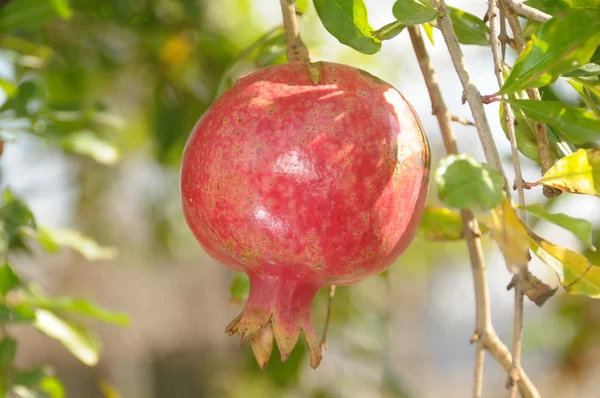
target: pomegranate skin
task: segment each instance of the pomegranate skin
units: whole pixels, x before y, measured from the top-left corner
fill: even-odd
[[[210,255],[229,267],[246,272],[250,276],[251,288],[246,308],[225,330],[230,334],[238,334],[242,342],[252,339],[254,352],[261,368],[267,364],[274,336],[284,361],[295,345],[301,330],[306,334],[311,350],[311,366],[318,366],[321,355],[310,321],[310,309],[316,291],[324,285],[356,283],[389,267],[412,241],[425,206],[430,167],[428,142],[418,118],[410,104],[390,85],[364,71],[340,64],[291,62],[258,70],[242,77],[207,110],[195,127],[185,148],[181,169],[181,190],[183,210],[188,224],[200,243]]]

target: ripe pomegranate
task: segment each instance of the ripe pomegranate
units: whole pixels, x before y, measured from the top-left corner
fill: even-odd
[[[322,356],[310,318],[312,301],[318,289],[324,286],[352,284],[383,271],[393,263],[413,239],[425,205],[430,167],[428,142],[418,118],[410,104],[392,86],[362,70],[334,63],[322,62],[316,63],[292,62],[259,70],[242,77],[207,110],[194,128],[184,151],[181,172],[182,203],[187,223],[207,252],[225,265],[248,274],[251,286],[245,309],[225,329],[229,335],[238,334],[242,344],[251,339],[255,356],[261,369],[267,364],[275,338],[283,361],[287,359],[303,330],[311,351],[311,366],[317,368]]]

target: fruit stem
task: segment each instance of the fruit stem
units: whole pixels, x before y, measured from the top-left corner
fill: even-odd
[[[310,60],[308,49],[302,40],[300,36],[296,15],[296,10],[294,4],[296,0],[280,0],[282,10],[283,18],[287,41],[287,50],[286,54],[288,62],[299,61],[309,62]]]

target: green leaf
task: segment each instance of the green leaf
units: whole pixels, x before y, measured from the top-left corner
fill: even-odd
[[[571,72],[567,73],[562,76],[566,77],[585,77],[599,75],[600,73],[600,65],[595,63],[587,63],[581,67]]]
[[[35,320],[35,315],[32,308],[26,304],[13,304],[10,308],[4,304],[0,304],[0,322],[29,322]]]
[[[600,118],[600,107],[597,101],[594,97],[592,89],[583,84],[576,80],[572,79],[567,79],[567,81],[575,91],[579,94],[581,98],[590,109],[596,116],[598,118]]]
[[[557,15],[571,10],[572,9],[576,9],[592,11],[600,9],[600,3],[596,0],[529,0],[524,3],[531,7],[533,7],[551,15]]]
[[[547,241],[528,230],[530,237],[530,248],[539,258],[553,269],[558,276],[562,286],[570,294],[584,295],[596,298],[600,298],[600,268],[591,263],[586,257],[580,254],[562,247],[553,244]]]
[[[16,352],[17,344],[16,340],[6,335],[0,342],[0,368],[5,368],[11,365],[14,359]]]
[[[52,312],[44,309],[36,309],[36,319],[33,325],[44,334],[59,341],[77,358],[86,365],[92,366],[96,365],[99,359],[99,355],[100,345],[98,340],[87,330],[81,326],[69,321],[62,319]]]
[[[518,149],[523,155],[541,165],[541,160],[538,148],[536,135],[534,126],[530,120],[520,109],[515,108],[513,109],[515,125],[515,137]],[[504,106],[499,106],[500,118],[500,122],[506,137],[510,141],[508,129],[504,115]]]
[[[235,303],[242,303],[247,300],[249,294],[250,286],[250,282],[247,274],[243,272],[238,272],[235,276],[231,283],[230,288],[231,301]]]
[[[422,25],[422,26],[429,40],[432,45],[436,45],[435,44],[433,33],[433,25],[429,23],[426,23]]]
[[[507,101],[513,106],[521,110],[530,118],[535,121],[545,123],[552,127],[565,138],[575,144],[581,145],[600,138],[600,118],[591,111],[586,110],[582,108],[568,106],[559,101],[517,100],[511,100]]]
[[[90,157],[99,163],[109,165],[113,165],[119,161],[119,151],[115,146],[94,134],[93,132],[84,130],[76,133],[69,134],[59,139],[58,142],[64,149],[81,155]]]
[[[69,4],[69,0],[49,0],[50,4],[52,5],[54,9],[57,13],[60,18],[65,19],[69,19],[72,15],[73,12]]]
[[[13,380],[14,384],[33,389],[38,388],[44,378],[50,376],[52,372],[51,368],[44,366],[22,371],[16,373]]]
[[[452,7],[448,7],[453,26],[459,42],[466,45],[470,44],[475,45],[488,46],[489,44],[488,37],[489,29],[485,23],[479,18],[474,15],[459,9]]]
[[[571,155],[559,159],[544,175],[541,180],[535,183],[529,184],[530,186],[543,185],[550,186],[567,192],[600,196],[600,149],[595,148],[591,149],[580,149]]]
[[[431,21],[437,17],[439,11],[430,6],[423,3],[417,0],[397,0],[393,7],[393,15],[399,22],[405,25],[413,25],[420,24]]]
[[[377,52],[381,49],[381,42],[371,34],[373,30],[368,21],[368,16],[366,7],[363,0],[313,0],[315,8],[320,19],[327,31],[335,37],[342,43],[362,53],[369,54],[373,54]]]
[[[9,264],[4,264],[0,269],[0,293],[3,297],[10,291],[15,288],[21,285],[21,282],[19,278],[14,272],[12,268],[11,268]]]
[[[589,61],[600,41],[600,21],[595,15],[579,10],[573,10],[563,15],[552,19],[541,26],[535,33],[525,49],[519,56],[510,75],[506,80],[499,93],[504,94],[517,92],[528,88],[539,87],[552,83],[561,75],[578,69]]]
[[[0,230],[2,230],[5,240],[2,246],[8,246],[2,250],[21,249],[28,249],[24,240],[26,228],[36,229],[35,217],[27,205],[21,200],[16,198],[10,189],[6,189],[3,193],[3,204],[0,208]]]
[[[49,398],[66,398],[66,392],[64,387],[61,381],[55,377],[46,377],[41,381],[40,386],[42,391],[49,395]]]
[[[384,26],[376,31],[372,32],[373,36],[382,41],[386,40],[390,40],[395,37],[403,31],[407,26],[397,21],[395,21]]]
[[[477,210],[489,210],[501,203],[505,197],[504,186],[504,179],[491,165],[479,163],[468,154],[451,155],[441,160],[435,176],[440,198],[446,205],[452,208],[461,208]]]
[[[300,14],[304,14],[308,8],[309,2],[308,0],[296,0],[295,2],[295,6],[296,10],[300,12]]]
[[[531,214],[557,225],[571,232],[588,245],[595,251],[595,249],[592,243],[592,224],[587,220],[571,217],[565,214],[561,213],[556,214],[548,212],[541,204],[532,204],[534,205],[523,206],[519,206],[519,208],[524,210]]]
[[[433,241],[446,241],[459,240],[463,238],[462,219],[459,213],[450,210],[442,207],[428,207],[425,208],[417,234],[422,238]]]
[[[62,229],[56,228],[44,227],[39,229],[43,231],[43,239],[53,242],[55,245],[67,247],[75,250],[85,258],[90,261],[111,260],[117,257],[118,251],[112,247],[105,247],[101,246],[91,238],[85,236],[77,231],[69,229]]]
[[[10,315],[10,321],[15,322],[30,322],[35,320],[35,312],[33,308],[29,304],[25,303],[20,303],[18,304],[12,304],[10,310],[11,314]]]
[[[11,312],[9,308],[4,304],[0,304],[0,321],[5,322],[7,322],[11,320]]]
[[[49,1],[31,0],[12,0],[0,8],[0,32],[10,32],[21,29],[25,29],[30,30],[39,28],[51,20],[57,17],[68,18],[72,13],[67,0],[53,0]]]
[[[106,322],[124,326],[129,326],[129,318],[126,314],[114,312],[101,307],[84,299],[76,299],[68,297],[48,297],[37,293],[33,294],[29,294],[24,297],[24,301],[30,305],[36,307],[54,311],[61,311],[84,315]]]

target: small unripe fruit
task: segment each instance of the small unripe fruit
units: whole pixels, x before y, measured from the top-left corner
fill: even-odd
[[[182,203],[187,222],[204,249],[223,264],[249,274],[251,286],[245,309],[225,330],[230,334],[238,334],[242,342],[252,340],[255,355],[261,367],[266,365],[275,339],[284,361],[288,357],[303,330],[311,350],[311,366],[317,367],[321,359],[321,352],[310,321],[311,305],[317,290],[322,286],[352,284],[383,271],[395,261],[413,239],[425,205],[430,167],[428,143],[418,118],[410,104],[390,85],[364,71],[340,64],[291,62],[258,70],[241,78],[207,110],[192,132],[183,155],[181,174]]]

